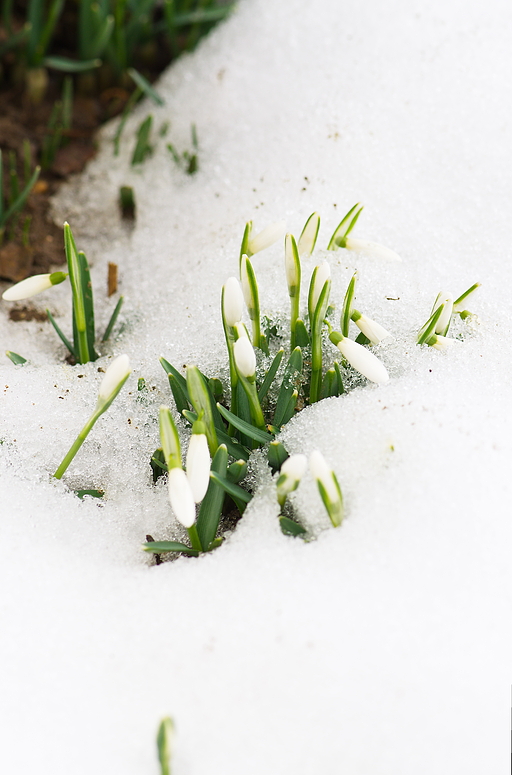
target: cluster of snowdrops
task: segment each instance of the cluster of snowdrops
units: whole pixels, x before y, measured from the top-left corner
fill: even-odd
[[[315,251],[321,218],[314,212],[308,219],[297,241],[282,223],[273,224],[256,236],[251,221],[246,225],[239,254],[239,277],[230,277],[221,290],[221,313],[229,365],[229,386],[202,373],[194,364],[186,367],[184,374],[163,358],[160,362],[167,373],[175,407],[161,406],[159,412],[160,445],[151,458],[154,481],[161,475],[167,475],[170,504],[175,517],[188,532],[189,544],[179,541],[147,541],[145,550],[156,554],[177,553],[193,556],[215,549],[223,540],[219,529],[223,515],[236,510],[241,516],[253,496],[246,481],[249,456],[254,449],[265,448],[274,477],[282,531],[288,535],[307,537],[307,530],[296,520],[287,497],[296,490],[308,467],[317,484],[320,497],[334,528],[340,526],[344,515],[342,490],[334,470],[318,449],[312,452],[308,461],[303,453],[290,455],[278,437],[282,428],[301,408],[326,398],[345,393],[344,376],[353,369],[375,384],[385,384],[389,379],[387,369],[371,349],[391,335],[385,328],[354,307],[357,273],[351,277],[341,307],[338,327],[334,328],[335,308],[331,303],[331,271],[326,259],[316,265],[309,280],[307,308],[301,311],[302,259]],[[73,337],[71,341],[48,316],[76,363],[96,360],[93,298],[87,258],[77,249],[68,223],[64,225],[65,247],[68,271],[30,277],[7,290],[2,297],[9,302],[24,299],[69,279],[73,306]],[[261,315],[258,282],[251,257],[284,237],[284,269],[290,302],[289,333],[271,336]],[[450,293],[440,293],[424,326],[418,331],[417,343],[445,350],[456,340],[447,336],[454,314],[464,319],[471,314],[464,308],[469,296],[479,287],[477,282],[455,300]],[[108,409],[131,373],[128,355],[119,355],[109,366],[101,383],[96,407],[53,476],[61,478],[99,417]],[[357,203],[340,222],[328,244],[328,250],[346,249],[370,253],[388,261],[401,260],[394,252],[380,245],[350,236],[363,208]],[[188,422],[191,431],[184,464],[176,412]],[[109,337],[123,301],[121,296],[102,340]],[[335,349],[338,358],[328,368],[324,368],[327,348]],[[348,337],[351,320],[360,330],[355,340]],[[16,365],[26,360],[16,353],[7,353]],[[250,322],[250,331],[243,321],[245,306]]]

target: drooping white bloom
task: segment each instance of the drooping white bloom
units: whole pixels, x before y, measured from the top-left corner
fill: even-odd
[[[309,464],[312,475],[316,479],[319,491],[325,506],[333,525],[336,527],[340,525],[343,518],[343,500],[341,490],[336,476],[328,464],[320,451],[316,450],[311,453],[309,460]]]
[[[432,342],[428,341],[428,344],[435,349],[442,351],[446,351],[454,345],[461,344],[460,340],[455,339],[436,334],[435,337],[435,341]]]
[[[62,272],[53,272],[55,273],[40,274],[29,277],[17,283],[3,293],[2,298],[7,301],[16,301],[26,299],[38,294],[65,280],[68,274]]]
[[[276,484],[278,503],[283,506],[287,496],[296,489],[306,470],[307,466],[307,460],[305,455],[301,454],[294,454],[287,458],[287,460],[282,464]]]
[[[243,336],[234,343],[233,351],[236,367],[241,376],[248,378],[253,378],[256,370],[256,358],[254,350],[248,338]]]
[[[186,473],[195,503],[201,502],[205,495],[209,484],[210,467],[211,461],[206,435],[203,433],[192,433],[187,451],[186,462]]]
[[[176,517],[181,524],[187,529],[191,527],[195,522],[196,515],[195,506],[192,490],[186,475],[182,468],[178,467],[174,467],[169,471],[168,478],[168,490],[170,503]]]
[[[233,326],[241,320],[242,316],[244,299],[240,285],[238,281],[235,277],[230,277],[223,286],[222,307],[222,311],[225,324],[229,326]]]
[[[337,344],[338,349],[350,364],[360,373],[369,379],[369,380],[378,384],[386,384],[389,380],[389,375],[383,363],[371,352],[367,348],[344,336]]]
[[[374,257],[394,261],[402,261],[399,255],[390,249],[372,241],[350,238],[346,238],[345,243],[345,249],[363,252]]]
[[[250,237],[248,241],[248,247],[251,253],[254,254],[263,250],[273,244],[278,240],[283,237],[286,231],[286,223],[282,221],[271,224],[254,237]]]
[[[374,344],[378,344],[385,339],[392,336],[385,328],[375,321],[369,318],[363,314],[359,313],[359,317],[353,314],[352,319],[364,335]]]
[[[115,358],[108,368],[102,381],[99,389],[98,400],[103,403],[108,401],[116,395],[119,391],[131,372],[130,361],[128,355],[124,354]]]
[[[441,305],[445,305],[435,327],[435,333],[442,334],[446,329],[450,322],[453,311],[453,297],[451,293],[446,292],[439,293],[432,310],[432,315]]]
[[[310,315],[313,314],[317,307],[318,301],[326,281],[330,279],[331,275],[330,264],[326,261],[322,261],[316,268],[316,272],[313,286],[311,290],[310,301]]]

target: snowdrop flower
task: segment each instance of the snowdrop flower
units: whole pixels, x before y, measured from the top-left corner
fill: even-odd
[[[344,514],[342,493],[336,476],[333,471],[327,463],[323,455],[317,449],[310,454],[309,464],[312,475],[316,479],[318,488],[323,502],[333,525],[336,527],[341,524]]]
[[[285,268],[288,290],[290,297],[294,297],[300,293],[301,273],[301,266],[296,243],[293,235],[287,233],[285,240]]]
[[[121,389],[131,372],[130,362],[128,355],[124,354],[119,356],[110,364],[100,385],[98,399],[98,406],[110,405]]]
[[[206,434],[199,429],[204,426],[202,422],[195,421],[187,452],[186,461],[186,473],[195,503],[201,502],[205,495],[209,484],[210,466],[211,462]]]
[[[194,499],[191,487],[186,475],[182,468],[178,467],[174,467],[169,471],[168,478],[168,491],[170,503],[176,517],[183,526],[188,529],[194,525],[196,516]]]
[[[238,281],[235,277],[230,277],[223,286],[222,299],[222,312],[225,325],[232,327],[241,320],[242,316],[244,299],[240,285]]]
[[[455,344],[461,344],[460,340],[449,338],[439,334],[434,334],[436,335],[432,337],[426,342],[436,350],[445,351],[451,348]]]
[[[454,301],[453,306],[453,312],[459,313],[463,311],[466,303],[470,296],[471,296],[477,291],[481,284],[482,283],[476,283],[470,287],[470,288]]]
[[[397,253],[386,247],[372,241],[350,238],[347,237],[344,241],[346,243],[342,246],[349,250],[363,252],[373,257],[391,261],[401,261],[400,257]]]
[[[16,301],[26,299],[47,290],[53,286],[61,283],[68,277],[67,273],[61,272],[55,272],[47,274],[40,274],[29,277],[12,286],[3,293],[2,298],[7,301]]]
[[[315,211],[308,219],[300,236],[298,244],[298,252],[300,256],[305,255],[311,255],[315,247],[316,242],[320,225],[320,216]]]
[[[255,376],[256,366],[256,357],[252,346],[248,338],[242,335],[234,344],[234,356],[236,367],[241,376],[247,378],[245,379],[253,380]]]
[[[286,223],[282,221],[271,224],[254,237],[249,236],[248,243],[248,247],[250,254],[254,254],[263,250],[273,244],[285,234],[286,230]]]
[[[443,310],[435,326],[434,330],[436,334],[445,334],[449,326],[453,310],[453,297],[451,293],[445,292],[440,292],[437,297],[432,310],[432,314],[442,305],[444,305]]]
[[[169,407],[165,406],[161,406],[159,410],[159,435],[166,464],[169,470],[175,467],[181,467],[181,447],[178,432]]]
[[[281,466],[279,476],[277,480],[277,496],[279,504],[282,508],[288,495],[295,490],[296,490],[307,468],[307,460],[305,455],[301,454],[295,454],[287,458]]]
[[[326,260],[316,266],[312,276],[309,294],[308,303],[310,317],[313,317],[315,311],[322,291],[326,282],[330,280],[331,275],[330,266]]]
[[[354,310],[351,317],[354,322],[365,336],[370,340],[372,344],[380,344],[381,341],[391,336],[392,336],[388,331],[379,324],[358,311]]]
[[[330,337],[331,341],[336,345],[346,360],[360,373],[369,379],[369,380],[378,384],[386,384],[389,380],[389,375],[384,365],[370,350],[354,341],[336,332],[331,332]]]

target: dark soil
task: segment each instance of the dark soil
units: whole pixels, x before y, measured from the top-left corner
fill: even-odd
[[[62,229],[54,224],[49,216],[49,202],[59,186],[68,176],[80,172],[96,152],[94,137],[96,131],[103,122],[120,112],[128,99],[129,92],[120,88],[109,88],[95,96],[87,97],[77,95],[73,101],[73,116],[71,129],[63,133],[63,141],[50,168],[43,170],[22,211],[7,226],[3,243],[0,248],[0,278],[17,282],[31,274],[48,272],[52,266],[63,264],[65,260]],[[4,168],[4,189],[8,186],[9,151],[16,152],[18,173],[23,187],[23,139],[29,140],[33,169],[39,161],[44,141],[49,132],[48,123],[55,101],[59,99],[61,91],[60,78],[54,78],[42,103],[38,105],[27,104],[22,89],[15,87],[0,93],[0,146],[3,152]],[[27,238],[23,239],[23,231],[27,223],[27,217],[30,221]]]

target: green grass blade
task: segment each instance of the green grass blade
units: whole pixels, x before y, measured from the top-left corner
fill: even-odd
[[[281,422],[281,426],[286,424],[293,417],[297,405],[298,395],[298,391],[294,390],[290,396],[288,403],[284,411]]]
[[[89,355],[89,360],[93,361],[97,359],[98,355],[95,350],[95,331],[94,308],[92,285],[89,267],[85,254],[80,250],[78,253],[78,259],[81,276],[81,286],[83,290],[84,307],[86,319],[86,327]]]
[[[302,348],[307,347],[310,343],[310,337],[303,320],[301,319],[297,319],[296,324],[295,333],[295,337],[296,345]]]
[[[282,442],[274,439],[269,446],[267,456],[269,465],[274,472],[280,469],[282,465],[289,456],[289,454]]]
[[[167,375],[172,374],[176,379],[182,391],[185,395],[190,404],[190,398],[188,394],[188,390],[186,380],[184,376],[178,372],[176,368],[171,365],[167,360],[161,357],[160,362],[163,368]]]
[[[263,382],[258,391],[258,397],[261,403],[264,400],[273,381],[280,365],[284,354],[284,349],[280,349],[276,354],[271,365],[266,374]]]
[[[47,308],[46,313],[50,322],[54,328],[58,336],[74,358],[78,360],[77,354],[74,348],[70,342],[66,337],[56,322],[51,312]]]
[[[348,212],[340,222],[332,235],[328,245],[328,250],[334,250],[342,245],[344,239],[354,226],[361,211],[362,211],[363,207],[360,203],[356,203]]]
[[[247,436],[261,444],[265,444],[271,442],[275,438],[271,434],[256,428],[247,422],[238,417],[221,405],[217,404],[218,409],[221,414],[228,422]]]
[[[102,63],[100,59],[94,59],[82,61],[78,61],[59,56],[50,56],[44,58],[42,62],[43,65],[50,69],[70,73],[75,73],[84,72],[99,67]]]
[[[193,557],[199,557],[199,552],[179,542],[171,541],[162,541],[160,542],[148,542],[142,545],[145,552],[158,554],[172,552],[181,553]]]
[[[336,373],[337,381],[337,391],[336,395],[338,396],[344,393],[345,391],[339,364],[336,360],[334,363],[334,368]]]
[[[5,212],[2,219],[0,212],[0,225],[7,222],[11,215],[22,208],[40,174],[41,168],[37,166],[29,181],[16,199]]]
[[[214,539],[216,535],[225,497],[225,491],[216,481],[210,480],[207,492],[201,504],[196,525],[200,541],[204,551],[206,551]],[[217,450],[213,458],[211,466],[211,471],[225,478],[227,469],[228,453],[225,445],[220,445]]]
[[[102,340],[100,340],[104,342],[108,340],[112,332],[114,326],[116,322],[124,301],[124,297],[122,295],[118,301],[103,335]]]
[[[234,484],[237,484],[244,479],[247,473],[248,468],[247,461],[243,460],[237,460],[230,465],[227,470],[227,480]]]
[[[156,91],[145,77],[138,72],[135,68],[128,68],[127,73],[142,91],[152,102],[158,106],[162,106],[166,103],[161,96]]]
[[[237,484],[231,482],[226,478],[222,477],[213,470],[210,474],[210,479],[220,485],[237,503],[240,501],[245,504],[249,503],[253,496]]]
[[[6,351],[6,356],[16,365],[22,365],[26,363],[28,361],[24,357],[18,354],[11,351]]]

